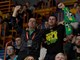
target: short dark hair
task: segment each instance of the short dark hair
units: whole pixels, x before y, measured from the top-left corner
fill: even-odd
[[[17,37],[21,38],[21,36],[22,35],[18,34],[14,37],[17,38]]]
[[[52,14],[48,17],[53,16],[56,18],[56,22],[57,20],[57,16],[54,14]]]

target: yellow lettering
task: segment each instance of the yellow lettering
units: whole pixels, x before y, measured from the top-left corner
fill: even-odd
[[[46,40],[49,41],[56,43],[54,42],[56,42],[58,38],[57,33],[57,31],[51,31],[50,33],[46,34]]]

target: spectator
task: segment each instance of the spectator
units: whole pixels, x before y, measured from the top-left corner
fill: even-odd
[[[21,44],[21,37],[19,36],[18,35],[15,39],[16,47],[15,45],[16,51],[17,56],[20,50]]]
[[[55,57],[55,60],[67,60],[66,56],[62,53],[58,53]]]
[[[33,56],[28,56],[23,60],[35,60]]]
[[[39,9],[43,9],[45,6],[45,2],[42,0],[38,2],[37,5],[38,10]]]
[[[35,10],[35,7],[33,6],[28,2],[26,2],[27,9],[31,10],[31,11]]]
[[[9,32],[8,27],[8,26],[7,22],[2,22],[2,26],[1,27],[2,31],[1,32],[2,36],[6,35],[4,36],[9,35],[8,32]],[[6,28],[7,28],[7,29],[6,30]],[[5,31],[6,31],[6,32],[5,33]]]
[[[45,29],[49,28],[49,25],[47,21],[46,20],[43,24],[38,27],[40,29]]]
[[[75,2],[73,8],[69,11],[71,11],[71,13],[75,15],[77,11],[76,10],[76,6],[77,8],[78,4],[79,3]]]
[[[45,29],[49,28],[49,25],[47,21],[45,21]]]
[[[75,53],[75,58],[78,60],[80,60],[80,36],[77,36],[76,38],[75,45],[76,43],[75,50],[76,48]]]
[[[40,30],[36,29],[37,25],[36,27],[36,19],[34,18],[30,18],[28,24],[28,30],[24,30],[18,26],[16,26],[16,30],[18,30],[16,31],[21,30],[20,34],[21,32],[21,41],[22,39],[21,43],[22,41],[20,51],[19,53],[18,60],[23,60],[26,56],[31,55],[33,55],[34,56],[36,60],[38,60],[38,58],[40,54],[40,50],[42,39],[42,30]],[[15,19],[17,11],[20,9],[20,6],[16,6],[12,16],[13,16],[13,22],[14,28],[16,24],[15,23]],[[19,29],[17,29],[17,28],[18,28]],[[37,54],[36,55],[36,53],[37,53]]]
[[[22,6],[20,13],[22,13],[23,18],[24,16],[25,22],[28,22],[28,20],[31,16],[32,18],[33,13],[32,15],[33,10],[35,10],[35,7],[30,5],[30,3],[28,2],[26,2],[25,5]]]
[[[65,29],[63,25],[58,25],[57,22],[57,17],[54,15],[53,15],[49,17],[48,21],[49,27],[45,32],[44,36],[45,38],[45,42],[44,40],[43,46],[47,49],[47,53],[45,59],[43,60],[54,60],[56,54],[60,52],[63,52],[63,42],[64,34],[65,30],[63,29]]]
[[[46,30],[44,36],[45,36],[45,40],[43,44],[44,47],[47,48],[47,52],[46,56],[44,60],[54,60],[56,54],[60,52],[63,52],[63,39],[66,31],[67,32],[66,30],[65,32],[65,28],[64,25],[60,24],[59,26],[57,23],[57,18],[54,14],[53,16],[50,16],[48,20],[49,25],[49,29]],[[66,6],[62,3],[61,2],[58,6],[58,8],[60,8],[64,9],[65,7]],[[67,17],[67,16],[66,15],[66,17]],[[74,27],[74,26],[73,25],[73,27]]]
[[[14,46],[10,45],[11,46],[7,46],[7,53],[10,58],[6,59],[9,60],[17,60],[17,56],[18,57],[15,52],[16,52],[16,50]]]
[[[66,54],[68,58],[66,59],[71,60],[73,60],[71,59],[75,57],[73,57],[71,52],[75,52],[73,50],[74,45],[75,47],[74,41],[75,43],[75,36],[76,35],[72,34],[68,36],[67,36],[65,40],[66,41],[67,41],[64,45],[64,51]]]
[[[76,20],[80,23],[80,6],[77,6],[76,9],[77,11],[75,15]]]
[[[12,29],[11,20],[10,22],[11,18],[11,14],[12,16],[11,12],[7,12],[5,17],[4,20],[6,23],[7,21],[7,25],[10,31]]]
[[[74,41],[75,42],[71,44],[70,49],[69,47],[67,54],[66,52],[68,59],[69,60],[80,60],[80,36],[76,36]]]

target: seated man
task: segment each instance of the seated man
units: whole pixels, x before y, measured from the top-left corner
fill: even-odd
[[[11,45],[9,46],[7,46],[7,53],[10,58],[6,59],[9,60],[17,60],[17,56],[18,57],[15,52],[16,52],[15,47]]]

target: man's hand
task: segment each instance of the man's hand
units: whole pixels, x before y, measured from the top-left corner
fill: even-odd
[[[66,6],[62,3],[59,3],[58,6],[58,8],[62,9]]]
[[[16,6],[14,9],[14,11],[16,11],[20,10],[21,6]]]
[[[12,16],[15,17],[16,17],[18,9],[19,11],[21,7],[22,6],[16,6],[14,9]]]

